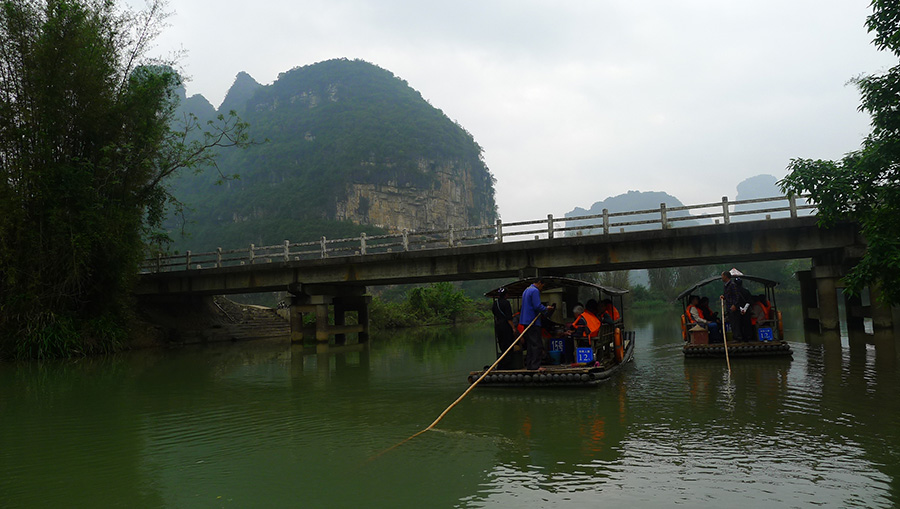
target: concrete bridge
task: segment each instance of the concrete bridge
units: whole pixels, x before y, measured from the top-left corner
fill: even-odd
[[[549,216],[545,219],[422,232],[402,232],[390,235],[291,243],[238,250],[192,253],[147,260],[136,292],[139,296],[164,298],[278,291],[289,291],[292,295],[292,339],[315,336],[317,341],[327,341],[330,335],[354,332],[368,335],[368,301],[366,286],[609,271],[785,259],[812,258],[813,268],[800,276],[804,295],[804,319],[827,330],[839,327],[837,288],[842,287],[841,278],[866,247],[853,223],[842,223],[828,229],[818,228],[812,206],[787,196],[736,202],[727,201],[672,208],[653,209],[564,218]],[[890,311],[864,308],[854,300],[847,308],[873,318],[877,326],[890,326]],[[315,313],[317,325],[304,330],[302,324],[303,313]],[[345,312],[357,312],[358,325],[345,325]],[[333,310],[335,325],[328,325],[329,308]]]

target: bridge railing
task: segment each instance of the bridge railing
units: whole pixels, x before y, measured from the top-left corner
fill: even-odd
[[[323,237],[316,241],[293,243],[287,240],[281,244],[265,246],[250,245],[246,248],[195,253],[188,251],[183,254],[161,256],[145,260],[141,271],[145,273],[206,269],[242,265],[294,261],[444,248],[450,248],[538,239],[550,239],[562,236],[609,235],[631,231],[669,229],[703,225],[765,220],[810,215],[814,213],[815,205],[809,202],[806,196],[794,197],[779,196],[770,198],[730,201],[724,196],[721,201],[688,206],[668,207],[662,202],[660,208],[610,213],[606,208],[600,214],[555,218],[552,214],[543,219],[504,223],[498,219],[495,224],[421,231],[404,230],[398,233],[368,236],[364,232],[358,237],[331,239]]]

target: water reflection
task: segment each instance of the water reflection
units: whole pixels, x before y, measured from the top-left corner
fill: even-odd
[[[496,354],[489,327],[434,328],[374,335],[370,343],[312,347],[293,346],[281,340],[146,352],[81,361],[0,366],[0,491],[4,506],[128,506],[133,507],[252,506],[481,507],[622,504],[665,507],[678,503],[697,507],[814,505],[888,507],[900,503],[900,444],[896,339],[894,335],[822,334],[805,336],[789,323],[794,358],[739,359],[729,375],[723,359],[683,359],[677,313],[630,314],[637,337],[635,363],[596,388],[477,389],[432,431],[375,460],[370,458],[427,425],[466,388],[465,374],[490,362]]]

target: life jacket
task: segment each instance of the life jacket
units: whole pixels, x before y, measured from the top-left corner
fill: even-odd
[[[587,325],[590,332],[590,337],[598,337],[600,329],[602,324],[599,318],[595,315],[588,311],[586,311],[581,315],[585,320]]]
[[[758,302],[751,305],[751,311],[758,305],[762,310],[763,314],[762,318],[763,320],[767,319],[768,313],[767,309],[764,303]],[[756,326],[758,323],[759,318],[757,317],[755,313],[752,313],[751,318],[751,325]]]
[[[699,317],[705,319],[704,313],[699,307],[692,304],[689,304],[686,310],[685,314],[686,318],[689,323],[696,323],[692,316],[691,309],[696,309]]]
[[[771,305],[769,301],[764,301],[766,302],[759,302],[762,307],[764,311],[764,316],[766,320],[771,320],[772,316]]]
[[[573,321],[567,325],[571,329],[576,329],[578,328],[577,323],[579,319],[582,315],[582,313],[580,313],[575,315]]]
[[[607,304],[602,314],[609,314],[614,322],[618,322],[620,319],[620,313],[613,304]]]
[[[576,331],[582,328],[588,329],[586,335],[580,337],[584,338],[590,336],[590,331],[587,325],[588,324],[587,320],[588,320],[584,313],[578,313],[575,317],[571,324],[569,324],[570,328]],[[578,322],[581,318],[581,323]]]

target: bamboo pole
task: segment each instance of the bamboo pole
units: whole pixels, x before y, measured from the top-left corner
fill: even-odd
[[[501,361],[515,346],[541,315],[539,312],[532,321],[493,364],[474,382],[426,428],[414,434],[372,458],[373,459],[377,458],[386,453],[400,446],[426,432],[434,428],[437,423],[441,421],[444,416],[473,390]]]
[[[721,330],[723,335],[723,339],[725,352],[726,361],[728,368],[728,373],[730,378],[731,371],[729,355],[727,341],[727,335],[725,329],[725,302],[723,297],[721,300],[722,321],[721,326]]]

